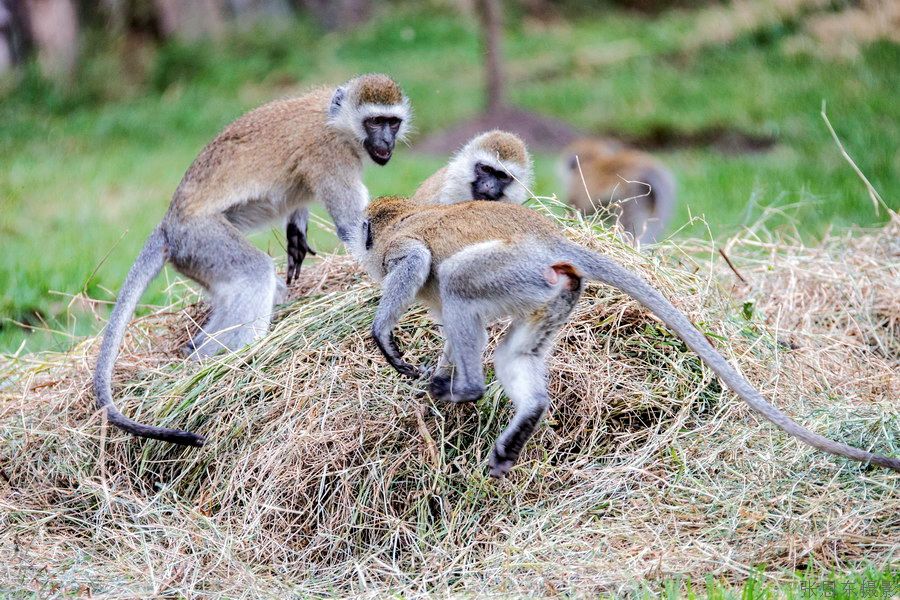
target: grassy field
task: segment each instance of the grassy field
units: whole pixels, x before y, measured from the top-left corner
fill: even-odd
[[[66,348],[72,336],[95,332],[102,322],[71,300],[79,293],[104,301],[111,300],[145,237],[162,214],[183,172],[200,149],[225,124],[253,106],[321,82],[338,82],[360,71],[388,71],[401,82],[413,100],[418,135],[430,133],[476,113],[481,105],[478,36],[474,24],[454,12],[434,16],[411,8],[400,18],[380,19],[351,34],[325,35],[303,21],[286,29],[239,33],[218,44],[170,45],[144,53],[136,66],[123,66],[116,49],[102,34],[88,38],[88,57],[75,85],[57,90],[32,73],[8,88],[0,103],[0,230],[4,250],[0,263],[0,350]],[[641,135],[660,130],[691,134],[722,127],[776,138],[777,146],[765,153],[729,155],[705,146],[662,153],[679,178],[681,203],[674,234],[720,238],[757,219],[764,207],[782,207],[769,225],[794,227],[813,238],[832,227],[875,223],[880,219],[861,198],[859,181],[839,155],[819,114],[822,101],[849,151],[892,207],[900,207],[900,160],[895,143],[900,136],[900,105],[896,101],[900,48],[885,42],[867,46],[857,61],[818,58],[788,51],[791,29],[763,26],[726,44],[697,45],[692,13],[674,12],[651,21],[632,13],[594,14],[576,22],[538,26],[515,17],[509,22],[507,41],[511,100],[518,105],[566,119],[587,131]],[[388,168],[369,167],[365,180],[373,194],[407,193],[447,159],[400,148]],[[537,193],[547,196],[556,193],[555,156],[537,155]],[[264,232],[254,240],[277,257],[283,254],[280,234]],[[58,333],[27,334],[16,323],[44,324]],[[150,305],[164,300],[163,277],[144,298]],[[333,238],[316,231],[313,241],[321,247],[333,246]]]

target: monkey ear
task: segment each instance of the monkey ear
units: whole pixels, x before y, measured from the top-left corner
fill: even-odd
[[[336,117],[340,111],[346,94],[345,88],[341,87],[337,87],[332,97],[329,109],[329,115],[332,117]]]

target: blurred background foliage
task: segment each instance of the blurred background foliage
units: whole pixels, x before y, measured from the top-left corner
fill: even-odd
[[[373,0],[0,0],[0,272],[0,350],[64,349],[77,336],[95,332],[144,239],[163,214],[172,193],[194,156],[223,126],[250,108],[319,84],[336,84],[364,71],[385,71],[397,79],[411,97],[416,116],[411,148],[399,148],[388,167],[367,166],[366,182],[372,194],[408,193],[447,160],[447,154],[424,153],[418,142],[485,110],[484,54],[475,2],[447,0],[378,2]],[[900,208],[900,102],[900,2],[869,0],[773,0],[717,2],[663,1],[524,0],[503,2],[503,62],[507,103],[567,122],[583,133],[616,137],[656,153],[677,173],[680,204],[672,235],[721,238],[766,216],[767,228],[787,228],[812,241],[831,228],[877,225],[886,215],[875,213],[858,178],[841,158],[820,115],[822,103],[849,152],[892,208]],[[549,196],[560,192],[554,152],[537,151],[535,193]],[[278,227],[253,235],[255,243],[281,259],[284,238]],[[175,274],[169,270],[144,297],[148,305],[171,301],[165,289]],[[325,227],[316,225],[312,244],[323,250],[336,245]]]

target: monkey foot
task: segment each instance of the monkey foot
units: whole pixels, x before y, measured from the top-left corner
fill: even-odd
[[[476,386],[459,389],[459,388],[454,389],[450,376],[438,376],[433,377],[429,385],[429,394],[437,400],[458,403],[473,402],[479,400],[484,394],[484,386]]]
[[[505,477],[514,465],[518,457],[507,457],[500,449],[498,444],[492,452],[489,461],[489,465],[490,469],[489,473],[492,478],[501,479]]]

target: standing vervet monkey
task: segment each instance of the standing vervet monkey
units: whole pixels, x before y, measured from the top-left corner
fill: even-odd
[[[410,115],[409,102],[395,82],[385,75],[371,74],[356,78],[335,89],[317,89],[297,98],[272,102],[248,113],[229,125],[202,150],[185,174],[160,225],[152,233],[129,272],[118,297],[105,332],[93,382],[98,406],[106,411],[109,422],[130,433],[183,445],[201,446],[206,439],[197,434],[140,424],[122,415],[113,404],[110,383],[115,360],[128,323],[143,292],[168,260],[178,271],[201,285],[208,294],[211,308],[207,323],[185,349],[194,359],[212,355],[223,349],[235,350],[263,336],[268,331],[273,304],[279,301],[285,285],[276,278],[272,259],[245,239],[243,233],[261,227],[315,201],[322,202],[334,221],[339,237],[346,243],[351,233],[360,229],[369,195],[361,179],[364,155],[383,166],[390,160],[396,140],[404,138]]]
[[[521,204],[529,197],[533,179],[532,162],[524,142],[514,134],[498,130],[493,130],[479,135],[471,140],[453,156],[449,163],[423,182],[412,197],[415,202],[435,204],[448,204],[471,200],[496,200]]]
[[[489,462],[492,477],[505,477],[549,406],[546,359],[554,335],[565,322],[580,295],[582,278],[600,281],[620,289],[647,307],[681,338],[741,398],[762,415],[788,433],[820,450],[900,471],[900,459],[883,457],[831,440],[802,427],[772,405],[724,359],[686,317],[647,282],[610,259],[567,240],[551,220],[528,208],[508,203],[470,202],[451,205],[422,205],[403,198],[385,196],[370,203],[359,241],[351,245],[371,277],[382,282],[383,292],[372,326],[372,335],[388,362],[402,375],[422,377],[425,370],[404,361],[392,334],[397,321],[416,298],[442,317],[446,341],[443,354],[430,381],[429,392],[436,399],[460,403],[478,400],[484,393],[483,353],[487,342],[486,323],[507,316],[514,318],[508,332],[495,353],[495,370],[517,413],[497,441]]]
[[[618,222],[634,241],[644,245],[658,240],[672,217],[675,205],[675,180],[670,170],[649,154],[626,149],[614,142],[594,139],[581,139],[564,150],[562,169],[567,202],[585,215],[602,212],[610,222]]]

